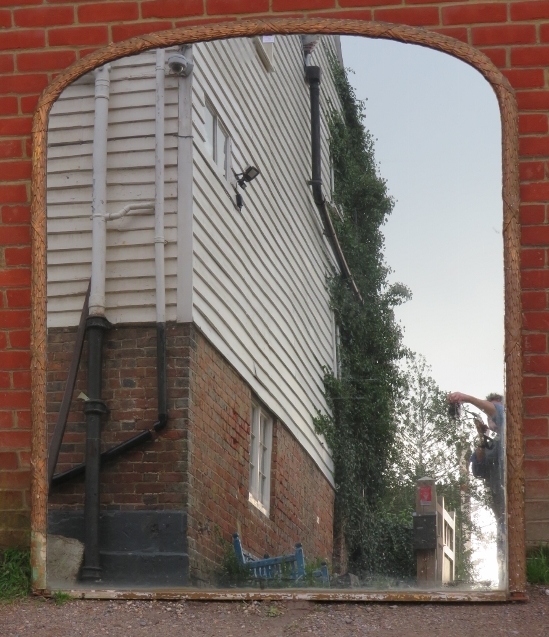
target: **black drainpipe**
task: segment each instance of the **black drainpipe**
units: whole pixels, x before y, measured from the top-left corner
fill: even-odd
[[[335,231],[322,191],[321,164],[321,134],[320,101],[321,68],[317,66],[305,66],[306,80],[309,84],[311,113],[311,144],[312,166],[312,178],[309,183],[312,187],[313,199],[320,213],[325,232],[330,242],[343,277],[347,279],[354,293],[361,302],[363,301],[346,261]]]
[[[166,341],[166,324],[158,322],[157,325],[157,396],[158,422],[152,426],[156,433],[165,427],[168,419],[167,406],[167,364]]]
[[[104,332],[110,328],[110,324],[104,316],[91,316],[87,320],[88,350],[88,399],[83,407],[86,417],[86,467],[84,520],[85,528],[85,539],[84,562],[82,567],[81,576],[83,580],[97,580],[101,578],[102,569],[100,565],[99,548],[100,475],[101,422],[103,415],[107,413],[107,408],[101,397],[102,381],[102,349]]]

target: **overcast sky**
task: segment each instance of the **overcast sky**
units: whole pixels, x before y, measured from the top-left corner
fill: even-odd
[[[413,299],[399,309],[397,315],[405,330],[405,345],[426,356],[441,389],[485,396],[489,391],[503,391],[503,274],[501,172],[501,136],[498,104],[491,87],[475,69],[445,54],[414,45],[355,37],[342,37],[344,64],[355,71],[349,76],[359,99],[366,99],[366,126],[376,139],[375,150],[379,170],[396,202],[394,210],[385,228],[387,262],[393,270],[390,280],[404,282],[413,292]]]

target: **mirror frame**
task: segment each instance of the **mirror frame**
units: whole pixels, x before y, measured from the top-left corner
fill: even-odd
[[[487,56],[468,44],[444,35],[405,25],[325,18],[274,18],[268,19],[205,24],[152,33],[103,47],[74,63],[63,72],[42,92],[34,115],[32,133],[31,235],[32,247],[31,300],[31,413],[32,417],[31,548],[32,584],[34,591],[48,594],[46,581],[47,495],[46,360],[46,170],[48,117],[52,106],[65,87],[84,74],[110,61],[151,49],[218,39],[255,36],[265,34],[336,34],[385,39],[423,46],[448,54],[474,67],[491,85],[499,103],[502,134],[502,166],[504,273],[507,458],[508,577],[508,591],[387,592],[247,591],[168,590],[134,591],[72,591],[81,598],[194,599],[208,600],[284,599],[343,601],[486,601],[525,600],[526,579],[522,410],[522,372],[519,189],[518,160],[518,112],[514,91],[508,81]]]

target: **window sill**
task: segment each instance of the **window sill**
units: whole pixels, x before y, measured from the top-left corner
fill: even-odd
[[[269,512],[266,508],[261,502],[254,498],[254,496],[250,493],[249,492],[249,497],[248,499],[251,504],[267,517],[269,517]]]

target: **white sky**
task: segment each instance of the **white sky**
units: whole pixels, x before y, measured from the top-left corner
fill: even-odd
[[[390,280],[404,282],[413,292],[413,299],[396,311],[405,330],[405,345],[425,356],[440,388],[450,391],[459,391],[483,397],[490,391],[503,391],[503,277],[501,173],[501,136],[498,104],[491,87],[475,69],[445,54],[414,45],[355,37],[342,37],[343,62],[355,72],[349,76],[359,99],[367,99],[365,124],[376,140],[375,153],[380,172],[397,204],[385,228],[387,264],[394,270]]]

